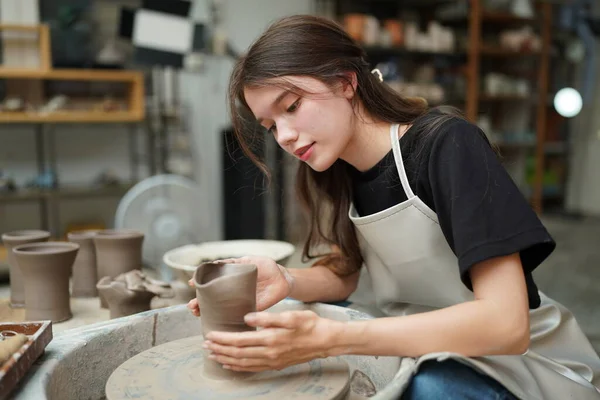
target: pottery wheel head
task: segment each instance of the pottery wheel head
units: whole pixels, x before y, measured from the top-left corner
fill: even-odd
[[[349,389],[349,366],[344,360],[337,358],[318,359],[311,362],[290,367],[280,371],[270,371],[254,374],[240,380],[216,380],[205,377],[203,373],[203,361],[202,336],[196,336],[167,343],[147,350],[131,358],[119,366],[108,379],[106,386],[106,395],[108,400],[122,400],[136,398],[151,400],[217,399],[221,400],[238,399],[277,400],[289,399],[302,400],[318,400],[345,399]]]

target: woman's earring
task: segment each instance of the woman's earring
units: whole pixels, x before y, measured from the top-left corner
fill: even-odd
[[[372,74],[376,74],[380,82],[383,82],[383,77],[381,71],[377,68],[376,68],[371,71]]]

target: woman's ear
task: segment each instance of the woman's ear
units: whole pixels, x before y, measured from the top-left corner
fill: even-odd
[[[357,76],[355,72],[347,72],[342,80],[342,92],[343,96],[350,100],[355,96],[357,85]]]

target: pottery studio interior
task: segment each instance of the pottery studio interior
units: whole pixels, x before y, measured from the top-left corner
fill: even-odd
[[[600,399],[600,31],[600,0],[0,0],[0,399],[313,399],[567,399]],[[452,380],[436,379],[436,370]]]

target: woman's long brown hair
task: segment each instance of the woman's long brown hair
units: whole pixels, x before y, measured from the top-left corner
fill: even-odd
[[[317,16],[300,15],[280,19],[268,28],[236,63],[231,76],[229,90],[229,105],[235,134],[245,154],[268,175],[268,171],[252,150],[256,144],[256,129],[251,128],[253,117],[244,97],[244,88],[268,85],[290,75],[311,77],[331,86],[347,80],[354,72],[357,82],[355,100],[360,102],[365,113],[375,119],[391,123],[409,124],[427,111],[427,104],[423,100],[406,98],[394,91],[371,73],[365,51],[336,22]],[[318,257],[310,252],[322,245],[334,246],[337,250],[320,260],[318,264],[327,266],[340,275],[351,274],[359,269],[363,261],[354,227],[347,214],[352,200],[352,187],[345,162],[338,160],[325,172],[316,172],[304,163],[300,163],[297,173],[296,189],[301,203],[306,209],[309,219],[309,229],[303,252],[304,259]]]

